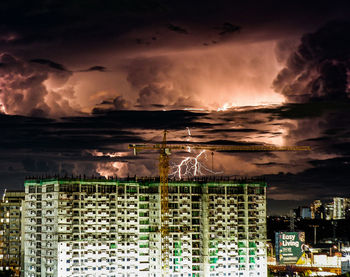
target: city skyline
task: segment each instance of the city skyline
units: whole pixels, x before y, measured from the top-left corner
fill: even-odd
[[[141,153],[136,156],[127,148],[128,144],[161,143],[163,130],[168,129],[168,142],[179,144],[196,143],[218,145],[305,145],[313,148],[310,152],[258,153],[204,152],[199,161],[209,170],[203,169],[203,175],[238,175],[244,177],[260,176],[265,178],[267,183],[268,210],[283,211],[319,199],[350,196],[348,182],[350,175],[349,106],[349,43],[348,34],[350,29],[348,4],[345,0],[335,3],[272,1],[269,5],[253,1],[237,4],[222,0],[215,4],[179,1],[175,2],[149,1],[106,1],[102,4],[95,1],[84,1],[64,4],[57,1],[20,4],[9,2],[2,7],[2,24],[0,38],[0,127],[0,189],[22,189],[25,176],[65,175],[126,176],[158,176],[158,157],[156,153]],[[172,153],[170,165],[177,165],[187,157],[196,157],[200,151]]]

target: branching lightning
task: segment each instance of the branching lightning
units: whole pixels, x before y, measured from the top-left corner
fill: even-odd
[[[175,177],[179,179],[181,179],[186,176],[191,177],[208,174],[220,174],[223,172],[217,172],[207,167],[201,162],[200,163],[200,158],[207,160],[208,160],[206,153],[206,150],[201,150],[201,152],[195,156],[193,157],[184,157],[182,161],[178,164],[174,164],[172,165],[172,169],[173,169],[171,174],[168,175],[171,177]],[[191,137],[191,132],[189,128],[190,127],[186,127],[188,133],[188,137],[185,141],[190,141]],[[193,152],[190,146],[187,146],[187,152],[189,153]]]
[[[186,128],[188,132],[188,136],[187,141],[189,141],[191,136],[191,132],[189,127],[186,127]]]
[[[0,102],[0,113],[5,114],[7,114],[6,109],[4,104]]]

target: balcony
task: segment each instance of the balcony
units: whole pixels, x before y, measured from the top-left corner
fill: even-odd
[[[93,209],[95,208],[95,204],[93,203],[87,203],[89,204],[85,205],[85,208],[92,209]]]

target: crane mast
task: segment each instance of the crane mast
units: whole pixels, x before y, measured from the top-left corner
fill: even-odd
[[[161,247],[162,275],[165,277],[168,269],[169,259],[169,217],[168,194],[168,186],[169,164],[169,160],[170,150],[167,146],[166,137],[166,131],[164,131],[162,144],[160,149],[159,166],[160,183],[161,203],[161,226],[160,230],[161,234]]]
[[[308,146],[281,146],[259,145],[224,145],[220,146],[216,145],[194,144],[167,144],[167,131],[164,130],[162,142],[161,144],[144,144],[140,145],[130,144],[128,148],[133,149],[135,156],[139,151],[146,150],[155,150],[159,151],[159,167],[161,206],[161,226],[160,230],[161,236],[161,264],[162,276],[164,277],[168,276],[170,250],[169,249],[169,205],[168,186],[169,164],[170,155],[172,150],[182,151],[183,150],[187,151],[188,148],[215,151],[234,151],[239,152],[262,151],[309,151],[312,149]]]

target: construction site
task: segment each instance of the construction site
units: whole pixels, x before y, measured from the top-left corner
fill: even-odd
[[[64,177],[27,178],[25,182],[25,199],[23,207],[22,249],[24,249],[24,276],[36,277],[73,276],[171,276],[175,277],[190,276],[194,277],[207,276],[267,276],[266,235],[266,184],[264,180],[223,177],[194,177],[185,179],[179,174],[177,179],[169,180],[169,159],[173,151],[206,150],[212,151],[306,151],[309,147],[293,146],[235,145],[231,146],[168,144],[164,130],[162,142],[158,144],[142,145],[129,145],[129,149],[133,149],[135,154],[141,151],[155,151],[159,153],[159,178],[129,178],[125,179],[109,178]],[[198,164],[196,159],[193,170],[195,176]]]
[[[166,239],[162,233],[161,197],[159,191],[159,179],[130,179],[126,180],[108,179],[51,178],[53,179],[29,179],[25,181],[25,201],[23,215],[24,272],[26,276],[190,276],[267,276],[265,243],[266,239],[266,183],[260,180],[253,180],[221,178],[206,178],[169,182],[169,204]]]

